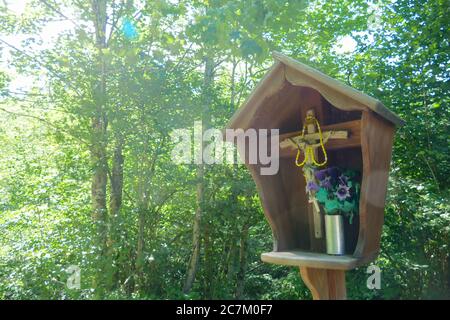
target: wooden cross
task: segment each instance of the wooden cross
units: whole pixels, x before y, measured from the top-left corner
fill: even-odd
[[[313,156],[316,160],[318,156],[317,148],[320,147],[320,133],[316,131],[316,127],[314,123],[307,124],[306,130],[307,134],[303,135],[301,134],[286,138],[280,142],[280,148],[293,148],[297,150],[299,148],[302,150],[305,157],[305,165],[303,169],[306,181],[315,181],[314,173],[312,169],[314,165],[313,160],[310,155],[306,151],[308,147],[313,149]],[[322,222],[320,214],[320,208],[314,195],[315,191],[310,191],[311,194],[309,200],[312,205],[314,229],[314,234],[316,238],[323,238],[322,229]],[[348,131],[342,130],[338,131],[326,131],[322,132],[322,136],[323,144],[326,144],[329,139],[348,139]],[[307,110],[306,117],[310,116],[314,117],[314,109]]]

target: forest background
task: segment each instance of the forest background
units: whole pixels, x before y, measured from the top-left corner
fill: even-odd
[[[367,274],[364,267],[347,273],[348,296],[352,299],[415,299],[450,298],[449,251],[450,216],[449,89],[449,2],[445,0],[341,1],[227,0],[165,0],[143,1],[121,0],[44,0],[16,1],[2,0],[0,10],[0,299],[311,299],[297,269],[261,263],[259,254],[272,249],[272,234],[263,214],[253,181],[244,166],[228,164],[208,165],[182,165],[172,162],[170,133],[175,129],[190,128],[200,119],[206,127],[223,128],[270,66],[272,50],[285,53],[380,100],[407,122],[396,134],[380,256],[375,262],[382,270],[381,290],[369,290],[366,285]],[[77,267],[80,272],[80,288],[67,286],[68,279]]]

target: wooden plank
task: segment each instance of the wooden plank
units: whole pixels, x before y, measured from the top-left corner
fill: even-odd
[[[314,90],[310,90],[307,88],[301,88],[300,113],[300,119],[306,119],[308,113],[313,110],[315,118],[317,119],[319,123],[323,123],[324,118],[323,109],[323,100],[319,92]],[[324,224],[321,220],[324,218],[315,212],[312,204],[306,202],[307,208],[307,217],[309,233],[310,251],[322,253],[326,251],[326,246],[325,237],[318,238],[316,235],[316,228],[315,219],[320,219],[320,233],[324,235]],[[306,194],[304,190],[296,190],[291,196],[296,196],[300,193]],[[302,168],[297,168],[299,173],[303,175]],[[295,161],[295,154],[293,157],[286,160]],[[304,182],[306,180],[302,177]],[[307,195],[305,199],[308,199]]]
[[[354,256],[367,259],[369,257],[375,258],[379,251],[382,228],[384,217],[384,210],[387,188],[395,126],[378,115],[371,111],[364,111],[362,117],[361,147],[363,162],[363,176],[361,185],[361,189],[359,213],[359,236],[357,245]]]
[[[327,269],[318,269],[314,268],[300,267],[300,274],[303,281],[308,288],[311,292],[313,300],[329,300],[329,295],[327,281]]]
[[[263,253],[260,259],[264,262],[281,265],[286,265],[302,267],[308,267],[322,269],[345,270],[350,270],[355,268],[363,263],[363,261],[350,255],[337,256],[301,250],[291,250],[285,251]]]
[[[327,278],[329,297],[330,300],[345,300],[347,297],[346,290],[345,275],[345,271],[339,270],[327,270]]]
[[[326,150],[333,150],[349,148],[360,147],[361,145],[361,120],[355,120],[346,122],[323,126],[321,127],[322,131],[348,131],[348,139],[330,139],[325,145]],[[290,143],[288,148],[284,147],[282,148],[280,143],[280,157],[295,157],[297,153],[297,147],[294,148]],[[283,141],[290,138],[301,135],[301,131],[295,131],[297,132],[288,133],[280,135],[279,140]]]
[[[338,93],[351,98],[359,102],[378,114],[385,119],[398,126],[404,125],[404,121],[393,112],[386,107],[378,100],[345,84],[340,81],[330,77],[327,75],[317,70],[278,52],[273,52],[273,57],[287,66],[297,71],[304,77],[309,77],[336,91]]]
[[[260,165],[254,165],[246,164],[256,184],[256,186],[262,205],[264,213],[272,229],[274,243],[273,250],[284,250],[287,248],[291,248],[297,244],[295,230],[293,224],[291,222],[288,198],[289,193],[286,189],[280,176],[282,169],[280,167],[280,172],[276,175],[260,175]]]
[[[313,201],[314,202],[308,205],[312,206],[313,220],[314,237],[317,239],[321,239],[323,237],[322,226],[322,219],[320,209],[314,195]],[[307,129],[308,134],[314,134],[316,129],[314,124],[308,124],[306,129]],[[308,118],[308,116],[313,116],[313,118],[315,114],[314,109],[309,109],[306,114]],[[314,158],[317,159],[318,154],[317,149],[314,149]],[[312,161],[311,160],[307,160],[308,165],[312,165]],[[314,191],[310,191],[313,193],[314,194]]]
[[[320,139],[321,135],[318,133],[313,133],[311,134],[306,134],[302,139],[301,135],[295,136],[284,140],[280,142],[280,148],[282,149],[286,148],[297,149],[297,145],[304,143],[306,140],[309,143],[314,143]],[[333,139],[348,139],[348,131],[325,131],[322,135],[325,144],[330,138],[330,142]]]
[[[342,300],[346,299],[345,271],[339,270],[333,270],[321,269],[305,267],[300,267],[300,273],[303,280],[306,285],[310,290],[312,294],[314,300]]]
[[[229,121],[226,127],[234,129],[241,128],[245,130],[251,126],[255,113],[263,103],[265,99],[272,96],[281,90],[285,84],[284,65],[277,61],[264,76],[246,99],[241,108],[239,108]]]
[[[301,169],[297,167],[295,163],[291,159],[283,158],[280,161],[280,176],[283,182],[284,189],[287,194],[286,199],[290,215],[288,224],[294,227],[293,230],[296,242],[296,243],[287,248],[283,249],[280,247],[276,250],[272,251],[281,251],[290,250],[294,248],[301,250],[310,250],[309,225],[308,208],[308,204],[306,192],[301,192],[301,190],[305,190],[305,180]]]

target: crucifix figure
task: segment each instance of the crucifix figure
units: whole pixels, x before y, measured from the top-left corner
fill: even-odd
[[[314,175],[314,171],[316,167],[324,166],[327,162],[327,156],[324,144],[325,145],[329,139],[347,139],[348,135],[348,131],[328,131],[322,132],[319,123],[314,115],[314,109],[309,109],[306,114],[306,117],[301,135],[290,137],[281,141],[280,148],[286,148],[288,147],[297,149],[296,165],[302,167],[306,182],[306,191],[308,194],[309,202],[312,206],[314,227],[314,234],[316,238],[322,238],[322,224],[319,205],[315,197],[315,193],[318,189],[317,182]],[[324,159],[322,162],[318,162],[318,148],[321,148]],[[304,156],[303,162],[299,163],[299,159],[302,152]]]

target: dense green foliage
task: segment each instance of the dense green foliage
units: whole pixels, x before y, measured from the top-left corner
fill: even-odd
[[[270,65],[272,50],[282,51],[381,100],[407,122],[396,136],[380,256],[375,263],[382,269],[382,289],[369,291],[365,267],[347,273],[348,296],[354,299],[419,299],[450,298],[449,248],[450,242],[449,61],[449,2],[414,0],[379,1],[376,7],[364,1],[204,0],[105,1],[28,0],[23,12],[14,12],[10,1],[0,3],[0,299],[192,299],[201,298],[308,299],[311,295],[300,279],[297,269],[263,264],[258,256],[272,247],[272,237],[250,175],[243,165],[183,165],[172,162],[170,133],[175,129],[190,128],[200,119],[206,127],[223,128]],[[81,289],[67,288],[67,268],[73,264],[81,269]],[[353,39],[353,50],[339,50],[338,44]],[[189,270],[195,274],[191,287],[187,281]],[[199,256],[195,258],[196,240]]]

